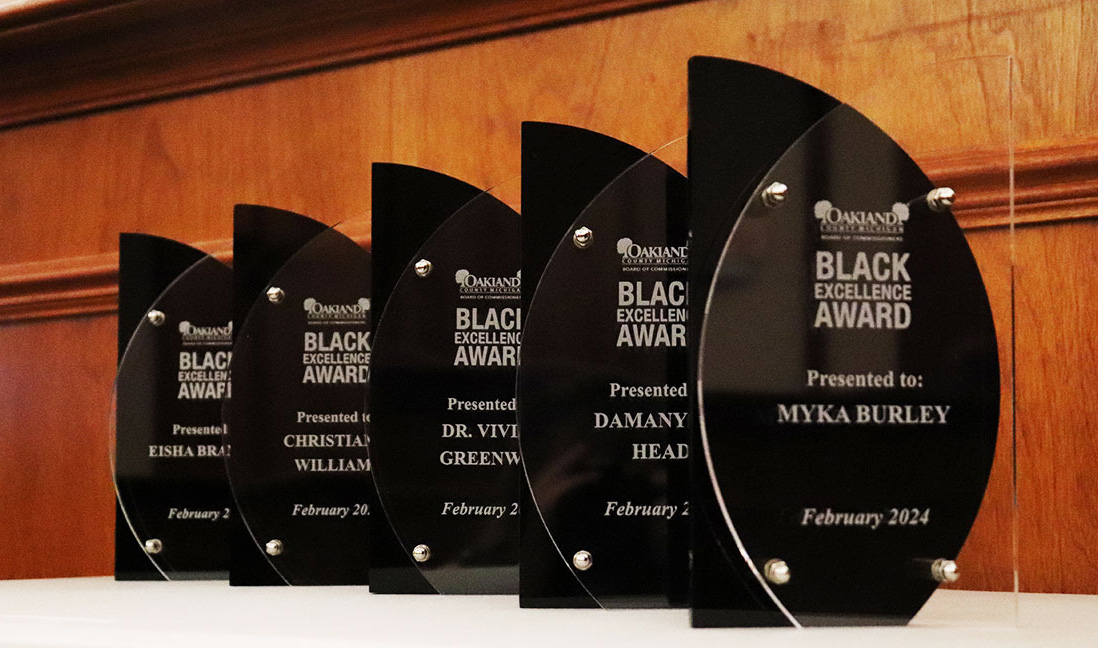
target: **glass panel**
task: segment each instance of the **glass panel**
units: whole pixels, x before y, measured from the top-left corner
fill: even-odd
[[[464,205],[435,230],[409,262],[392,291],[377,327],[371,393],[371,456],[379,497],[385,516],[410,566],[414,565],[435,591],[445,593],[517,593],[519,460],[516,433],[514,388],[520,330],[519,214],[496,196],[516,194],[517,180],[484,193]]]
[[[234,395],[228,419],[233,421],[233,451],[226,460],[234,495],[252,541],[287,585],[366,584],[368,573],[368,522],[374,499],[364,427],[369,415],[362,407],[370,363],[370,258],[365,246],[367,225],[349,221],[309,239],[272,277],[266,296],[256,301],[239,330],[234,348]]]
[[[990,302],[998,340],[1000,379],[999,433],[988,488],[975,523],[957,560],[962,572],[959,581],[941,586],[913,622],[925,625],[968,623],[1013,624],[1017,622],[1016,598],[1017,574],[1017,515],[1015,456],[1013,314],[1014,248],[1012,106],[1013,58],[993,55],[946,60],[916,76],[920,79],[933,79],[934,92],[910,92],[920,82],[913,77],[885,77],[845,98],[890,135],[922,166],[936,186],[949,186],[957,193],[953,211],[975,256]],[[964,604],[955,589],[987,591],[986,604],[971,610],[958,622],[957,607]],[[904,97],[904,110],[897,110],[897,97]],[[919,114],[921,119],[910,119],[909,114]]]
[[[687,395],[687,179],[662,159],[683,160],[687,141],[682,138],[634,164],[606,187],[566,230],[543,272],[526,315],[519,380],[522,456],[534,504],[564,566],[601,607],[665,607],[685,604],[687,579],[689,410]]]
[[[934,193],[934,184],[892,139],[854,109],[841,105],[810,128],[754,186],[725,246],[708,291],[699,343],[698,388],[700,451],[729,540],[725,546],[730,563],[743,559],[748,571],[737,623],[748,624],[771,608],[793,625],[906,624],[939,589],[939,583],[955,580],[957,565],[973,564],[976,585],[1012,580],[1011,534],[998,538],[993,558],[968,562],[958,557],[978,514],[997,508],[1013,521],[1012,499],[1003,508],[999,493],[1013,494],[1013,435],[1009,405],[1013,392],[1010,371],[1012,320],[991,303],[978,265],[951,210],[953,195]],[[933,72],[933,79],[955,79],[959,89],[995,79],[1009,107],[1009,59],[958,62]],[[1009,109],[997,114],[998,89],[962,111],[969,120],[1009,121]],[[1013,600],[1007,594],[988,616],[970,622],[1012,621]],[[955,598],[943,591],[942,601],[929,604],[918,622],[932,624]],[[947,90],[935,101],[952,112],[976,94]],[[1007,267],[983,266],[991,287],[1009,279]],[[994,141],[1010,127],[992,123],[977,135]],[[948,117],[929,108],[921,124]],[[1008,138],[991,151],[1010,152]],[[859,105],[873,117],[871,99]],[[1009,196],[1008,172],[1000,188]],[[876,91],[864,97],[897,97]],[[1002,222],[1013,224],[1008,206]]]
[[[227,577],[229,519],[234,515],[223,464],[222,400],[229,395],[232,270],[211,256],[192,265],[164,291],[134,331],[123,355],[116,380],[111,431],[114,479],[121,508],[136,542],[168,580]]]

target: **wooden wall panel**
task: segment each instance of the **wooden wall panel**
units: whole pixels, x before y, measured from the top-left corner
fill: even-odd
[[[230,238],[232,205],[241,201],[274,204],[331,222],[364,215],[369,208],[369,163],[391,157],[389,126],[389,63],[247,87],[219,94],[197,96],[126,111],[106,113],[0,133],[0,213],[4,214],[5,234],[0,239],[0,262],[6,264],[116,252],[118,231],[150,232],[194,242]]]
[[[5,74],[0,77],[0,128],[225,87],[330,66],[366,61],[445,45],[589,19],[687,0],[342,0],[269,0],[245,3],[217,0],[37,0],[0,3],[0,58],[5,64]]]
[[[1027,228],[1018,232],[1017,306],[1016,310],[1020,503],[1021,582],[1024,589],[1098,593],[1098,433],[1098,326],[1098,220],[1063,225]]]
[[[688,56],[699,53],[742,58],[771,66],[809,81],[866,111],[920,155],[946,149],[952,152],[986,148],[1000,140],[972,121],[945,124],[925,119],[913,107],[916,83],[933,87],[934,63],[961,55],[1015,54],[1016,141],[1020,149],[1098,138],[1098,117],[1090,99],[1098,94],[1096,39],[1079,35],[1094,23],[1093,10],[1080,1],[975,1],[970,13],[955,3],[893,3],[801,0],[776,6],[762,0],[699,2],[172,101],[0,132],[0,209],[10,226],[0,243],[0,264],[112,252],[118,228],[150,229],[196,242],[227,237],[225,210],[235,201],[268,200],[330,220],[358,213],[368,205],[368,163],[379,159],[428,165],[480,184],[498,184],[518,171],[518,125],[524,118],[557,120],[606,132],[648,149],[686,133],[685,72]],[[884,84],[882,70],[903,82]],[[972,87],[988,86],[986,79],[976,78]],[[884,93],[899,86],[895,99]]]
[[[115,334],[115,319],[110,316],[59,320],[0,327],[0,450],[0,578],[53,577],[109,573],[113,558],[113,488],[110,476],[108,430],[115,351],[111,341]]]
[[[955,57],[1013,54],[1015,140],[1019,148],[1019,213],[1031,222],[1065,221],[1019,229],[1019,402],[1024,588],[1048,591],[1098,592],[1095,564],[1098,529],[1087,512],[1096,510],[1094,422],[1096,281],[1086,272],[1098,248],[1098,133],[1097,8],[1081,0],[988,0],[890,3],[867,0],[714,1],[682,5],[50,123],[0,131],[0,445],[0,542],[0,577],[110,573],[111,494],[105,464],[106,424],[101,415],[114,371],[113,268],[118,230],[151,232],[224,249],[233,202],[267,202],[333,222],[362,214],[369,208],[369,165],[373,160],[423,164],[487,187],[519,173],[519,123],[525,119],[561,121],[606,132],[643,148],[654,148],[686,132],[686,60],[699,53],[747,59],[798,76],[865,110],[897,136],[940,178],[965,178],[962,219],[970,228],[1001,225],[1005,206],[1001,146],[1006,139],[1001,71],[982,58],[970,83],[942,72]],[[1001,577],[1009,560],[1010,488],[1002,463],[964,557],[967,587],[1010,587]],[[1006,260],[1002,227],[969,232],[980,265],[1001,269]],[[988,274],[995,313],[1009,309],[1009,286],[998,269]],[[65,542],[85,549],[57,558],[57,518],[78,508]],[[57,318],[82,311],[92,317]],[[80,371],[66,373],[76,357]]]
[[[1015,521],[1012,428],[1013,400],[1009,397],[1012,378],[1011,329],[1012,316],[1011,303],[1011,249],[1009,228],[995,228],[967,232],[966,236],[980,269],[992,308],[999,348],[1001,392],[999,435],[988,488],[974,526],[957,561],[962,570],[962,579],[957,585],[963,589],[1010,591],[1013,587],[1012,534]]]

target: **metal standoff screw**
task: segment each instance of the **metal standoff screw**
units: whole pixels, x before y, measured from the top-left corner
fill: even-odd
[[[791,578],[791,572],[788,565],[784,560],[776,559],[771,559],[766,562],[764,566],[764,574],[766,579],[771,583],[777,585],[783,585],[789,582]]]
[[[955,193],[953,189],[948,187],[940,187],[932,190],[928,193],[926,198],[928,206],[933,210],[939,212],[949,209],[955,203]]]
[[[959,569],[955,561],[952,560],[939,558],[932,563],[931,568],[931,573],[934,579],[941,583],[951,583],[955,582],[960,578]]]
[[[429,546],[425,544],[420,544],[412,549],[412,556],[415,561],[421,563],[425,563],[430,559],[431,553]]]
[[[279,304],[284,300],[285,296],[284,290],[278,287],[272,286],[267,290],[266,294],[269,301],[274,304]]]
[[[278,539],[272,539],[265,544],[265,550],[268,555],[273,556],[278,556],[282,554],[284,549],[284,545],[282,541]]]
[[[415,264],[414,268],[417,275],[421,278],[425,278],[431,273],[433,266],[429,260],[425,259],[420,259]]]
[[[788,188],[786,184],[779,182],[774,182],[764,189],[762,193],[762,201],[765,206],[771,208],[776,207],[784,201],[788,192]]]
[[[593,566],[593,558],[590,552],[584,550],[580,550],[574,554],[572,561],[575,568],[580,571],[586,571]]]
[[[153,309],[149,311],[146,316],[147,321],[154,326],[161,326],[166,320],[166,315],[162,311]]]
[[[161,540],[154,538],[152,538],[145,541],[144,545],[144,549],[147,554],[153,555],[161,553],[163,549],[163,544]]]
[[[573,241],[575,246],[580,249],[584,249],[590,246],[593,241],[593,231],[587,227],[583,226],[575,230],[573,236]]]

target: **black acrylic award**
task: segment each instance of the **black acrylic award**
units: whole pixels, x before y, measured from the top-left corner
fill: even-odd
[[[381,593],[500,594],[518,591],[518,523],[520,468],[516,434],[514,388],[520,336],[519,215],[494,195],[441,174],[408,166],[375,163],[373,173],[374,297],[378,312],[370,389],[370,455],[382,513],[372,526],[371,592]]]
[[[661,160],[597,133],[559,125],[530,123],[523,130],[523,207],[532,214],[523,220],[525,318],[518,386],[520,443],[529,492],[523,510],[524,534],[521,601],[527,607],[666,607],[686,604],[689,513],[688,470],[689,442],[687,336],[688,292],[687,179]],[[657,153],[668,155],[686,147],[682,139]]]
[[[117,580],[199,579],[227,577],[229,564],[229,524],[235,516],[223,465],[222,401],[229,396],[232,272],[226,265],[196,249],[168,239],[140,234],[120,235],[119,310],[119,363],[112,428],[114,478],[117,491],[115,549]]]
[[[240,205],[234,215],[235,316],[237,323],[233,361],[234,399],[225,413],[233,437],[233,450],[226,460],[232,489],[242,520],[235,533],[231,581],[235,585],[360,585],[368,583],[368,524],[375,498],[370,476],[365,427],[369,415],[362,406],[370,365],[370,256],[355,220],[331,228],[303,216],[267,207]]]
[[[999,362],[992,314],[979,271],[951,211],[953,191],[936,187],[896,143],[858,112],[789,77],[744,63],[696,57],[690,64],[690,163],[693,237],[710,243],[705,254],[691,255],[692,315],[696,330],[696,431],[694,453],[693,621],[695,626],[903,624],[909,621],[942,582],[953,580],[957,557],[983,499],[995,450],[999,413]]]

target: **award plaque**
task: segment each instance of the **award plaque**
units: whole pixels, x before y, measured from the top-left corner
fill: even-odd
[[[856,110],[784,75],[744,63],[697,57],[690,62],[690,162],[693,240],[705,240],[705,253],[691,256],[692,312],[696,337],[696,433],[694,447],[693,625],[697,626],[906,624],[941,584],[957,578],[957,558],[984,498],[995,452],[1000,410],[1000,369],[995,327],[980,271],[952,212],[953,190],[935,186],[897,143]]]
[[[550,124],[525,124],[523,134],[523,239],[526,306],[518,384],[520,445],[530,491],[523,511],[524,525],[537,540],[523,547],[521,603],[529,607],[669,607],[686,605],[688,568],[689,495],[688,488],[689,422],[687,339],[688,290],[687,179],[659,158],[685,152],[685,138],[649,156],[591,131]],[[588,172],[604,181],[603,186],[572,183],[570,175]],[[572,159],[588,162],[574,169]],[[558,225],[549,232],[545,221]]]
[[[114,481],[117,490],[115,548],[117,580],[201,579],[227,577],[229,565],[229,524],[235,517],[222,459],[224,430],[221,420],[222,401],[229,396],[229,362],[231,351],[231,312],[232,270],[216,259],[176,241],[142,234],[120,235],[119,308],[119,363],[112,428]]]
[[[515,418],[515,376],[520,338],[519,214],[494,195],[435,172],[401,165],[375,164],[373,170],[374,297],[378,315],[369,395],[371,460],[383,521],[372,525],[371,592],[382,593],[499,594],[517,592],[520,466]]]
[[[233,357],[233,399],[227,413],[234,449],[226,459],[232,489],[242,521],[234,545],[231,584],[360,585],[368,583],[368,524],[375,502],[367,452],[366,425],[369,414],[362,408],[371,356],[370,254],[361,242],[368,225],[350,221],[331,228],[300,215],[265,207],[239,205],[234,214],[235,313],[238,324]]]

